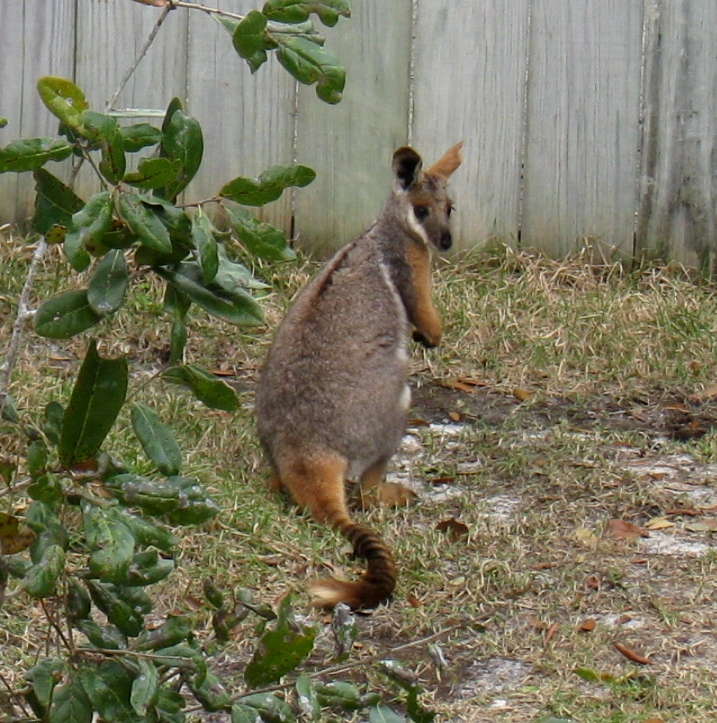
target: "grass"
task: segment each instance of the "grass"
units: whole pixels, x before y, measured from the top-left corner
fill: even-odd
[[[438,265],[434,297],[445,323],[445,341],[438,351],[413,350],[414,419],[391,473],[410,476],[419,492],[419,504],[404,510],[373,510],[361,516],[391,543],[399,564],[399,586],[394,603],[360,619],[361,647],[353,656],[360,665],[344,674],[397,695],[370,663],[374,656],[400,658],[425,684],[424,700],[446,721],[545,721],[555,718],[585,723],[697,723],[714,719],[716,555],[710,529],[690,531],[690,520],[711,520],[717,445],[714,383],[717,378],[717,298],[714,285],[676,267],[595,266],[578,257],[558,263],[535,253],[499,249],[472,253]],[[291,590],[302,608],[306,580],[331,568],[349,576],[359,568],[345,557],[346,545],[337,535],[312,523],[264,487],[266,474],[253,430],[253,382],[271,337],[267,330],[240,330],[194,313],[186,359],[229,374],[243,404],[236,414],[209,411],[172,387],[146,383],[167,355],[168,324],[161,314],[161,288],[140,277],[125,310],[98,331],[103,354],[127,353],[132,366],[131,397],[153,406],[174,429],[185,455],[185,474],[202,479],[225,511],[215,522],[183,533],[178,572],[162,590],[161,609],[184,609],[201,599],[202,580],[209,574],[220,588],[251,587],[262,601],[273,604]],[[23,415],[37,419],[49,399],[66,400],[86,343],[83,338],[51,344],[28,333],[13,380],[12,392]],[[15,596],[1,610],[0,670],[7,679],[22,661],[45,653],[33,623],[40,615]],[[27,241],[7,234],[0,238],[0,339],[8,338],[31,250]],[[306,262],[258,269],[273,288],[265,303],[268,327],[276,327],[295,292],[316,268]],[[248,622],[217,659],[218,670],[231,687],[241,688],[243,665],[250,655],[253,636]],[[64,287],[66,268],[57,248],[44,260],[32,304]],[[146,465],[130,438],[127,414],[122,416],[106,445],[131,464]],[[644,527],[661,518],[673,526],[649,531],[650,538],[618,539],[604,531],[613,518]],[[632,662],[615,649],[615,642],[650,658],[647,666]],[[330,635],[325,631],[316,665],[330,665]],[[20,444],[4,434],[0,456],[21,454]],[[651,544],[688,543],[699,545],[697,554]],[[437,523],[456,519],[466,531],[440,532]],[[447,665],[437,667],[428,645],[438,645]],[[208,614],[198,612],[198,635],[208,633]],[[5,494],[0,505],[22,506],[22,499]],[[595,680],[584,680],[575,669],[591,670]],[[687,455],[693,467],[679,467],[678,455]],[[305,610],[324,627],[325,617]]]

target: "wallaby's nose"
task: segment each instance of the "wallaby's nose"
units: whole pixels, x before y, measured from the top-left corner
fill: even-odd
[[[451,234],[447,232],[442,235],[440,239],[440,249],[445,251],[451,248],[452,244],[452,238]]]

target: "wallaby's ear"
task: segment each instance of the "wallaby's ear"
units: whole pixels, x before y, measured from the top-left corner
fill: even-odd
[[[402,189],[406,190],[416,181],[420,172],[422,164],[422,158],[411,148],[406,146],[400,148],[394,153],[392,166],[395,178]]]
[[[460,150],[463,145],[463,140],[452,147],[437,161],[426,170],[426,174],[437,176],[447,180],[460,165],[462,161]]]

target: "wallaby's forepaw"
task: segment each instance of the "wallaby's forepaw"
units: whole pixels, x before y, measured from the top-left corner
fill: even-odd
[[[441,338],[441,332],[428,333],[415,329],[413,333],[413,339],[427,348],[435,348],[440,344]]]

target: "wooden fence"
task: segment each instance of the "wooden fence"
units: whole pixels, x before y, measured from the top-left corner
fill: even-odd
[[[163,109],[174,94],[186,100],[187,111],[199,118],[205,133],[205,163],[188,193],[192,200],[212,195],[223,182],[236,175],[256,175],[273,163],[304,162],[318,171],[314,184],[271,205],[264,215],[312,247],[339,246],[368,224],[377,213],[390,184],[390,158],[395,147],[410,141],[429,161],[458,140],[465,140],[465,163],[453,177],[459,247],[470,247],[492,237],[559,256],[588,241],[629,255],[648,253],[710,268],[717,241],[715,210],[717,191],[717,3],[700,0],[352,0],[353,17],[324,32],[328,46],[348,68],[344,102],[332,108],[319,101],[311,88],[298,87],[273,59],[254,76],[233,51],[228,34],[204,12],[172,10],[153,47],[118,100],[120,108]],[[40,104],[33,86],[37,77],[48,74],[68,76],[84,89],[94,108],[101,110],[155,23],[159,10],[125,0],[15,0],[0,2],[0,111],[10,122],[0,133],[0,146],[18,137],[52,134],[56,124]],[[31,212],[31,178],[0,175],[0,221],[19,221]],[[206,0],[217,7],[240,13],[260,5],[262,0]]]

